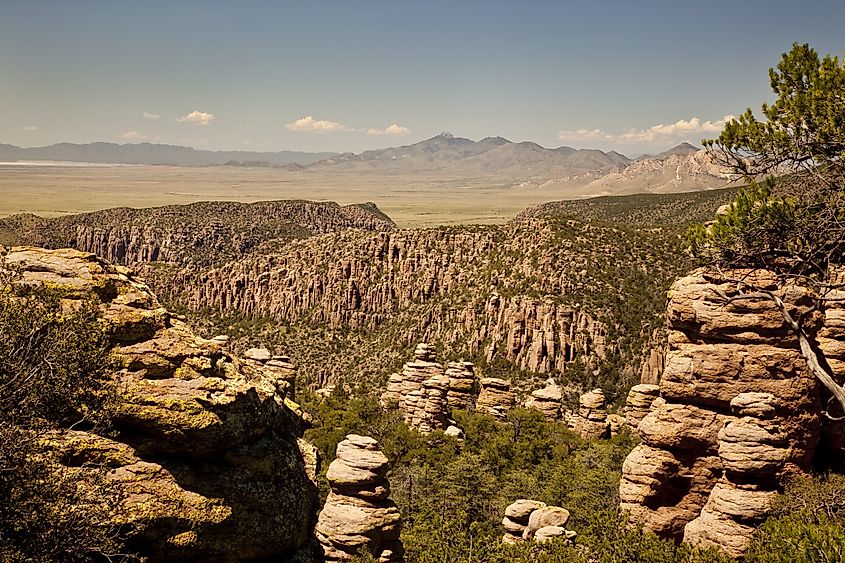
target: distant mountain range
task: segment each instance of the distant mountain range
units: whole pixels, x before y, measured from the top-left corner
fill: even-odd
[[[513,142],[501,137],[489,137],[476,141],[444,133],[414,144],[358,153],[335,153],[224,151],[199,150],[188,147],[148,143],[130,144],[99,143],[81,144],[63,143],[44,147],[26,148],[0,144],[0,161],[44,160],[118,164],[147,164],[152,165],[282,167],[292,171],[315,173],[327,171],[352,174],[447,174],[453,177],[493,177],[517,187],[566,191],[574,197],[648,192],[663,193],[698,190],[724,186],[729,182],[728,176],[712,162],[706,152],[688,143],[682,143],[654,156],[646,155],[633,160],[617,152],[566,147],[546,148],[529,141]]]
[[[354,171],[412,171],[439,170],[467,174],[505,175],[514,177],[551,176],[599,170],[609,171],[620,165],[628,165],[632,160],[616,152],[607,152],[589,149],[576,149],[564,146],[550,149],[529,141],[513,142],[501,137],[489,137],[476,141],[444,133],[435,137],[410,145],[379,150],[366,151],[360,154],[346,153],[331,157],[315,164],[310,168],[326,168]]]

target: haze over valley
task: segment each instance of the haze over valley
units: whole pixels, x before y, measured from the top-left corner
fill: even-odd
[[[0,146],[0,184],[5,196],[0,204],[0,216],[23,213],[51,216],[115,207],[142,207],[216,200],[249,202],[279,199],[311,199],[346,204],[372,200],[402,226],[432,226],[440,224],[503,223],[528,206],[550,201],[607,195],[680,192],[725,187],[733,179],[710,160],[707,153],[685,142],[659,154],[634,160],[615,152],[559,147],[551,150],[530,142],[513,143],[497,136],[476,141],[444,134],[410,145],[354,154],[217,152],[159,145],[67,144],[31,149]]]

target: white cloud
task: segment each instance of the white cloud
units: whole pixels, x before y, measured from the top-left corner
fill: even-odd
[[[151,136],[140,132],[135,130],[130,130],[118,136],[122,139],[130,141],[153,141],[160,140],[160,137],[156,136]]]
[[[201,112],[196,110],[186,115],[178,118],[174,121],[189,123],[202,126],[210,125],[215,119],[214,115],[210,113]]]
[[[321,133],[332,132],[345,132],[353,130],[339,123],[325,120],[316,120],[311,116],[306,116],[284,126],[292,131],[301,132]]]
[[[38,127],[29,125],[23,125],[25,126],[21,126],[20,129],[22,131],[37,131],[38,129]]]
[[[645,143],[670,139],[690,138],[694,135],[705,133],[718,133],[722,131],[726,122],[735,118],[731,115],[727,115],[723,119],[714,121],[702,121],[697,117],[693,117],[688,120],[683,119],[668,125],[660,124],[644,129],[630,129],[618,134],[608,133],[599,129],[584,129],[564,131],[560,131],[558,135],[559,140],[570,141],[609,141],[623,143]]]
[[[382,135],[397,136],[406,135],[410,133],[410,129],[399,125],[395,123],[390,125],[384,129],[378,129],[372,128],[367,130],[366,133],[369,135]]]
[[[152,120],[154,121],[160,119],[160,114],[153,113],[143,112],[143,118],[146,120]]]

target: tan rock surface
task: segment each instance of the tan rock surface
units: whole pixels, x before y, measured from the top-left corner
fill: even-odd
[[[481,390],[476,403],[476,410],[483,413],[490,414],[500,419],[504,419],[514,403],[514,395],[510,389],[510,382],[504,380],[499,378],[482,378],[480,382]]]
[[[543,413],[546,418],[550,420],[559,420],[561,417],[561,402],[563,393],[561,387],[555,383],[553,379],[549,379],[544,387],[536,390],[531,393],[531,397],[526,403],[526,408],[538,410]]]
[[[700,269],[676,281],[670,290],[667,317],[668,343],[658,397],[637,427],[643,441],[626,459],[620,484],[621,509],[629,511],[633,521],[664,536],[716,547],[733,556],[742,556],[753,531],[769,513],[771,502],[790,476],[809,469],[821,435],[819,387],[800,355],[797,340],[770,299],[749,299],[726,304],[720,295],[736,295],[736,283],[714,279]],[[727,277],[746,279],[779,295],[790,309],[812,302],[805,288],[779,288],[776,277],[766,272],[728,271]],[[804,321],[807,331],[825,330],[826,318],[818,311]],[[639,412],[648,399],[637,398]]]
[[[324,506],[319,515],[315,531],[317,538],[322,546],[326,561],[349,561],[357,553],[364,551],[385,562],[402,560],[403,549],[399,537],[401,525],[401,516],[397,507],[389,498],[389,484],[385,476],[388,468],[388,461],[377,442],[369,437],[350,434],[338,444],[336,458],[330,465],[326,476],[331,489]]]
[[[659,389],[658,385],[648,384],[640,384],[632,387],[626,399],[625,415],[627,425],[636,433],[638,433],[638,427],[643,418],[648,414],[654,401],[659,395]]]
[[[286,370],[266,366],[222,352],[219,343],[197,337],[188,327],[160,306],[154,295],[125,268],[112,266],[89,254],[71,250],[52,251],[27,247],[11,249],[6,261],[21,270],[21,284],[47,284],[65,297],[66,303],[93,296],[99,301],[105,329],[111,338],[117,388],[117,436],[104,437],[85,432],[67,431],[53,433],[44,446],[63,453],[62,458],[72,460],[76,472],[98,464],[109,468],[107,478],[121,493],[119,505],[111,508],[110,517],[137,537],[139,548],[152,562],[192,559],[239,561],[270,557],[286,558],[306,549],[317,504],[316,488],[311,481],[298,442],[299,417],[292,409],[292,389]]]

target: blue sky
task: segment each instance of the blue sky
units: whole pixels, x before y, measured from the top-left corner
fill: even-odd
[[[655,0],[553,1],[298,1],[77,1],[1,0],[0,19],[0,141],[29,147],[59,142],[164,142],[212,149],[350,151],[412,143],[444,131],[475,139],[496,135],[553,146],[597,147],[632,154],[667,148],[682,140],[696,142],[717,132],[723,118],[770,99],[767,71],[794,42],[809,43],[820,52],[842,56],[845,46],[845,1],[754,0],[670,1]]]

